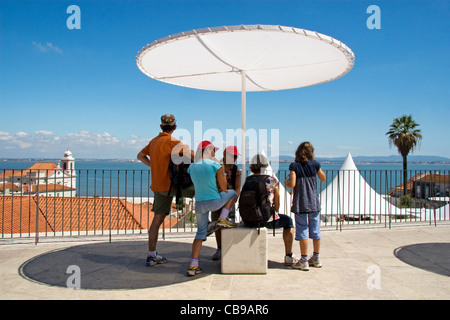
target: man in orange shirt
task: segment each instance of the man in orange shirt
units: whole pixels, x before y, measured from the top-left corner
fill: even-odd
[[[188,146],[181,143],[181,141],[171,136],[173,132],[177,127],[175,117],[170,114],[166,114],[161,117],[161,133],[149,142],[150,143],[138,153],[137,158],[143,163],[151,168],[151,185],[150,187],[154,194],[154,201],[153,205],[154,217],[149,230],[149,242],[148,240],[149,251],[146,263],[147,266],[153,266],[157,264],[166,263],[167,259],[157,254],[156,247],[158,237],[159,229],[166,216],[170,213],[174,194],[174,190],[169,193],[171,183],[169,173],[169,162],[172,154],[176,155],[187,154],[188,158],[194,159],[194,152],[189,150]],[[182,196],[192,198],[194,195],[194,189],[193,186],[182,190]]]

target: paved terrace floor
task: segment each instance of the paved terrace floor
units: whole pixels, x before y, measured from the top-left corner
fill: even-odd
[[[321,258],[324,267],[320,269],[311,268],[308,272],[292,269],[283,265],[284,247],[280,232],[274,237],[269,232],[269,269],[266,275],[225,275],[220,273],[220,262],[209,259],[215,251],[215,238],[209,238],[204,244],[200,258],[203,274],[192,278],[185,276],[193,238],[193,234],[181,234],[167,235],[165,240],[160,240],[158,250],[170,260],[167,264],[150,268],[144,267],[146,251],[146,235],[136,236],[116,236],[111,243],[102,238],[45,238],[36,246],[32,240],[0,240],[0,299],[138,299],[161,300],[228,300],[327,299],[450,299],[450,224],[441,224],[436,226],[396,226],[391,229],[378,227],[337,230],[323,228]],[[67,281],[73,273],[66,273],[72,264],[80,268],[81,289],[76,290],[67,288]],[[299,255],[298,242],[294,242],[294,253]]]

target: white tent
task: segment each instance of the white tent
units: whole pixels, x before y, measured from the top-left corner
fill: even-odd
[[[444,206],[439,208],[433,209],[423,209],[417,212],[412,211],[411,213],[415,215],[417,219],[431,221],[450,220],[450,204],[448,204]]]
[[[350,153],[349,153],[337,174],[329,185],[320,193],[321,211],[321,216],[337,216],[352,220],[367,219],[369,218],[374,219],[377,215],[398,214],[405,209],[400,209],[394,206],[386,200],[380,195],[367,183],[358,170],[354,162]]]

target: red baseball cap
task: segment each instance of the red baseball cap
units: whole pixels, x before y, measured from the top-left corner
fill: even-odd
[[[236,146],[229,146],[224,149],[224,156],[227,153],[235,155],[240,155]]]
[[[201,142],[198,146],[199,149],[203,150],[207,148],[208,147],[212,147],[216,150],[221,149],[217,147],[210,142],[210,141],[205,140]]]

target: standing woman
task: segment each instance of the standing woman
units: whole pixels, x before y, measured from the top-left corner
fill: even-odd
[[[320,232],[320,205],[317,187],[317,180],[316,176],[323,182],[327,178],[321,168],[320,163],[314,160],[314,149],[310,142],[303,142],[298,147],[295,154],[295,162],[291,163],[289,167],[289,178],[284,181],[287,188],[293,188],[293,202],[291,211],[295,213],[296,234],[295,239],[299,240],[301,255],[301,259],[291,267],[302,270],[309,271],[309,265],[319,268],[322,267],[319,257],[321,233]],[[308,238],[313,239],[313,255],[309,260],[307,259],[308,247]]]

